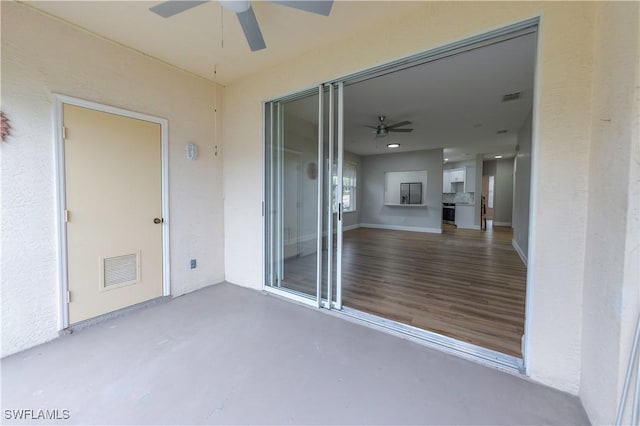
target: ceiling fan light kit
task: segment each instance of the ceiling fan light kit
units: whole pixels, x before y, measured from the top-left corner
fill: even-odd
[[[415,129],[409,128],[398,128],[412,124],[410,121],[404,121],[390,125],[384,123],[386,116],[378,116],[379,122],[380,123],[375,126],[366,125],[364,126],[373,129],[377,137],[383,137],[387,136],[389,132],[405,133],[411,132]]]
[[[242,28],[251,51],[255,51],[267,48],[261,31],[250,0],[218,0],[222,7],[235,13]],[[331,10],[333,4],[333,0],[269,0],[269,2],[324,16],[328,16]],[[209,0],[170,0],[158,4],[150,8],[149,10],[164,18],[168,18],[182,12],[208,2]]]

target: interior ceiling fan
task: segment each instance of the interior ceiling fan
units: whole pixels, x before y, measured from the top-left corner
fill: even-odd
[[[243,30],[251,51],[255,51],[267,48],[264,39],[252,7],[250,0],[218,0],[223,7],[235,13]],[[329,15],[333,4],[333,0],[268,0],[269,2],[325,16]],[[161,3],[150,8],[151,11],[164,18],[168,18],[182,12],[207,2],[210,0],[169,0]]]
[[[412,124],[410,121],[404,121],[390,125],[385,124],[384,121],[387,118],[384,116],[378,116],[379,124],[376,126],[364,125],[367,127],[376,130],[372,133],[376,133],[376,137],[382,137],[386,136],[390,132],[408,133],[413,131],[413,128],[398,128]]]

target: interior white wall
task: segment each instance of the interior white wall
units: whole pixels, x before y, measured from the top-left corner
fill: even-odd
[[[343,219],[343,227],[350,229],[357,227],[361,221],[362,203],[361,205],[363,184],[362,177],[362,157],[349,151],[344,151],[344,161],[349,162],[356,165],[356,177],[357,181],[356,198],[356,212],[345,212]]]
[[[474,167],[475,169],[476,163],[475,165],[475,160],[469,160],[465,161],[449,162],[443,164],[443,170],[449,170],[459,168],[470,167]],[[470,191],[468,192],[472,192],[474,191]]]
[[[214,155],[217,142],[215,106],[218,100],[218,123],[221,118],[221,90],[212,83],[80,30],[14,2],[1,2],[2,24],[2,109],[12,121],[12,136],[1,146],[2,240],[1,274],[2,278],[2,357],[57,337],[59,320],[58,255],[57,251],[53,114],[53,94],[58,93],[169,119],[169,187],[170,209],[171,293],[175,296],[224,280],[222,184],[222,146],[218,146],[218,156]],[[198,160],[190,161],[185,158],[184,150],[187,143],[196,143],[199,149]],[[198,268],[190,270],[188,261],[197,258]]]
[[[530,199],[531,168],[532,128],[532,114],[529,114],[519,132],[517,137],[519,149],[516,155],[514,166],[513,211],[512,225],[513,229],[513,242],[524,255],[526,258],[528,254],[529,221]]]
[[[494,223],[503,226],[510,226],[512,221],[513,197],[513,158],[509,159],[503,159],[484,161],[483,166],[483,176],[494,176]]]
[[[483,165],[483,154],[477,154],[475,160],[475,171],[476,175],[475,198],[474,197],[475,205],[475,216],[474,223],[479,229],[481,226],[481,218],[482,196],[482,187]]]
[[[589,192],[585,271],[581,398],[593,424],[614,424],[636,324],[640,310],[640,109],[640,6],[638,2],[618,3],[599,2],[596,6],[596,19],[592,133],[589,172]],[[630,422],[628,415],[624,424]]]
[[[442,212],[442,149],[364,156],[362,157],[363,185],[361,222],[362,226],[372,225],[394,227],[403,227],[432,232],[439,232],[441,228]],[[386,172],[418,171],[427,170],[427,178],[426,197],[423,201],[428,207],[385,206],[384,199],[385,177]]]
[[[585,2],[442,2],[417,2],[412,12],[398,15],[392,2],[388,2],[388,18],[339,41],[330,43],[238,81],[225,88],[224,133],[225,153],[224,174],[225,196],[225,241],[226,277],[228,281],[257,289],[262,288],[261,204],[262,184],[262,126],[261,105],[263,101],[314,86],[320,82],[332,79],[536,16],[541,16],[534,132],[535,145],[533,187],[533,227],[535,237],[531,243],[528,332],[527,368],[533,379],[576,394],[579,388],[580,376],[582,325],[582,289],[584,269],[584,241],[585,235],[593,48],[593,3]]]
[[[510,226],[512,222],[513,199],[514,167],[513,158],[497,160],[496,189],[496,203],[494,213],[494,224],[503,224],[506,226]]]

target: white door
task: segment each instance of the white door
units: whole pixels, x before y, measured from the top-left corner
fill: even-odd
[[[67,269],[69,296],[69,323],[75,323],[145,301],[162,295],[162,189],[161,128],[160,124],[72,105],[64,104],[63,108],[67,224]]]

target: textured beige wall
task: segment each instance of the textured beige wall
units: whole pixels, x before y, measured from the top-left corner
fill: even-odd
[[[13,133],[9,140],[1,145],[2,211],[1,227],[2,243],[1,271],[2,277],[2,356],[9,354],[56,337],[59,319],[53,121],[53,92],[166,118],[169,122],[169,183],[170,211],[171,293],[179,295],[224,279],[222,172],[222,156],[213,156],[215,143],[214,110],[217,88],[210,82],[176,69],[57,21],[16,3],[3,1],[1,5],[2,19],[2,110],[12,119]],[[192,162],[185,158],[184,145],[196,142],[200,151],[199,158]],[[189,258],[198,259],[198,269],[189,270]]]
[[[536,16],[541,16],[540,41],[539,88],[534,132],[536,156],[534,183],[533,227],[535,236],[530,254],[532,283],[529,290],[531,305],[527,320],[529,335],[529,372],[534,379],[573,393],[578,393],[581,361],[582,286],[584,269],[584,239],[586,223],[587,184],[593,42],[593,4],[577,2],[418,2],[412,13],[396,17],[390,1],[388,18],[349,38],[298,57],[233,84],[225,89],[224,133],[225,151],[224,175],[225,195],[225,251],[227,280],[248,287],[261,288],[262,232],[261,211],[262,181],[261,101],[313,86],[318,83]]]
[[[596,5],[596,24],[592,135],[589,171],[589,192],[584,294],[584,310],[581,397],[593,424],[610,424],[614,422],[640,306],[640,144],[639,136],[640,70],[640,6],[638,2],[616,3],[603,2]]]

